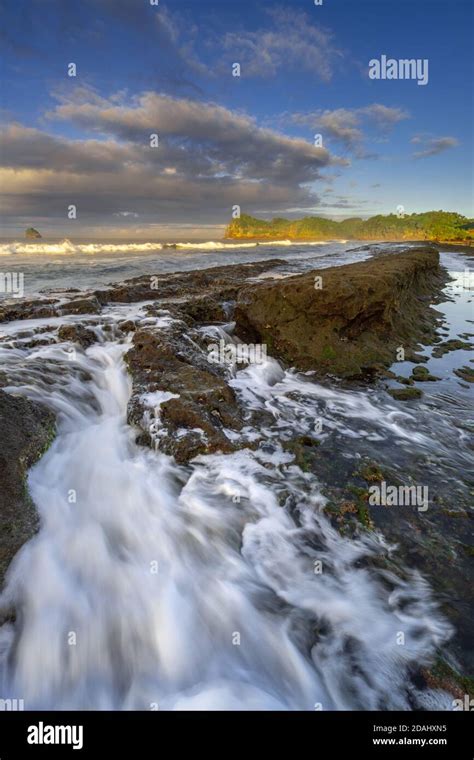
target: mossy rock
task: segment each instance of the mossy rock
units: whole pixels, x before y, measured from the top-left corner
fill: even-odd
[[[286,280],[248,285],[239,292],[234,314],[237,336],[246,342],[268,344],[274,356],[303,371],[312,370],[321,375],[329,374],[347,378],[364,377],[369,373],[379,374],[393,365],[400,345],[404,346],[406,359],[426,363],[427,357],[415,353],[421,345],[431,342],[436,335],[437,317],[429,305],[446,282],[446,276],[439,266],[439,253],[429,246],[380,256],[369,260],[323,270],[324,287],[316,293],[314,287],[314,272],[297,275]]]
[[[467,382],[472,383],[474,382],[474,370],[466,365],[462,367],[454,370],[454,374],[462,379]]]
[[[449,340],[437,345],[433,350],[432,357],[439,358],[445,354],[457,350],[472,350],[474,347],[471,343],[457,339],[451,339]]]
[[[440,380],[440,378],[430,374],[429,370],[423,366],[416,366],[412,371],[412,379],[418,382],[432,382]]]
[[[421,390],[416,388],[408,387],[407,388],[397,389],[389,389],[388,392],[395,400],[401,400],[403,401],[408,400],[412,400],[420,398],[423,394]]]
[[[294,457],[295,464],[301,468],[304,472],[310,472],[312,468],[311,466],[314,459],[314,449],[320,445],[320,441],[305,435],[288,441],[283,444],[284,449],[290,452]]]
[[[474,698],[474,678],[468,675],[464,675],[459,673],[450,666],[440,657],[431,668],[425,668],[422,672],[427,681],[428,685],[432,688],[442,689],[461,699],[467,694],[470,698]]]
[[[377,463],[367,463],[359,470],[357,474],[364,480],[369,483],[377,483],[382,481],[385,479],[384,475],[382,471]]]

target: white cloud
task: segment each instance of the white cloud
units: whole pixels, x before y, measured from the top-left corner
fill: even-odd
[[[340,143],[357,157],[361,158],[374,157],[368,155],[363,146],[364,141],[367,136],[367,130],[379,134],[386,134],[399,122],[409,118],[409,114],[403,109],[391,107],[376,103],[364,107],[354,108],[343,108],[332,110],[317,110],[312,112],[291,114],[291,119],[294,123],[311,127],[320,131],[324,139],[331,139]]]
[[[327,167],[348,163],[300,138],[289,137],[274,130],[261,127],[248,115],[215,105],[148,92],[128,100],[125,92],[105,98],[83,87],[61,96],[58,106],[47,115],[49,119],[79,126],[91,139],[74,139],[15,124],[7,125],[1,136],[3,148],[1,166],[3,208],[6,213],[61,218],[70,202],[78,205],[78,227],[92,218],[118,215],[132,221],[138,213],[144,222],[158,218],[166,222],[187,221],[206,223],[226,220],[235,204],[250,213],[263,206],[282,212],[295,203],[311,209],[317,201],[313,183],[319,180]],[[159,148],[150,147],[150,134],[159,134]]]
[[[231,55],[232,60],[241,63],[243,76],[260,77],[273,77],[282,69],[296,69],[307,75],[308,73],[325,82],[329,82],[333,75],[334,69],[344,56],[343,51],[336,47],[332,33],[314,22],[314,16],[292,9],[278,7],[267,11],[273,23],[255,31],[239,30],[226,33],[221,42],[217,41],[217,46],[221,45],[225,52]]]
[[[437,155],[460,144],[458,139],[450,136],[440,137],[435,137],[424,134],[413,135],[410,142],[419,145],[422,149],[413,154],[414,158],[419,159]]]

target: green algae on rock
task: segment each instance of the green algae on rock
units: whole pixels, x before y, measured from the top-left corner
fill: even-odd
[[[410,400],[420,398],[423,394],[420,389],[409,387],[404,388],[400,388],[388,389],[388,393],[396,400]]]
[[[447,274],[440,268],[438,251],[430,245],[379,256],[364,262],[318,270],[318,276],[322,278],[322,288],[315,289],[315,272],[298,275],[283,281],[254,284],[241,290],[235,311],[236,334],[244,340],[268,344],[268,352],[301,370],[315,370],[319,375],[332,374],[343,377],[359,376],[382,365],[389,366],[396,360],[397,349],[402,345],[407,357],[421,345],[435,340],[438,315],[430,306],[430,300],[438,296],[447,281]]]
[[[440,378],[431,374],[427,368],[425,367],[416,366],[412,371],[411,379],[418,382],[434,382],[440,380]]]
[[[454,374],[467,382],[472,383],[474,382],[474,369],[467,366],[462,367],[454,370]]]
[[[462,340],[456,339],[451,339],[440,343],[438,343],[433,350],[432,354],[434,358],[440,358],[445,354],[457,350],[471,350],[474,348],[473,344]]]

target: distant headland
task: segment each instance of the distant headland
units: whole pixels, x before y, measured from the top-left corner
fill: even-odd
[[[474,220],[454,212],[430,211],[425,213],[377,215],[365,220],[358,218],[349,218],[339,222],[315,216],[294,220],[275,218],[270,221],[261,220],[245,214],[231,221],[226,230],[225,237],[230,238],[310,240],[318,241],[340,239],[406,241],[428,240],[437,241],[463,241],[468,244],[474,241]]]

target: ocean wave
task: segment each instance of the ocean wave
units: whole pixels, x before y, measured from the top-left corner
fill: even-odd
[[[12,255],[16,254],[31,255],[43,254],[48,255],[69,255],[79,253],[91,254],[106,253],[137,252],[159,250],[163,248],[163,245],[159,243],[120,243],[116,244],[106,243],[89,243],[85,244],[73,243],[70,240],[66,239],[61,242],[55,243],[37,243],[13,242],[0,245],[0,255]]]
[[[212,251],[216,250],[227,249],[252,248],[257,246],[258,242],[236,243],[226,243],[219,241],[210,241],[206,242],[201,242],[179,243],[167,247],[176,247],[176,249],[183,250],[199,249]]]
[[[234,243],[221,241],[165,243],[151,242],[123,243],[74,243],[67,239],[54,243],[17,241],[0,244],[0,256],[20,254],[21,255],[63,255],[84,254],[95,255],[99,254],[138,253],[153,252],[171,249],[184,251],[189,250],[218,251],[218,250],[254,248],[258,246],[273,247],[279,246],[284,247],[289,247],[294,245],[305,246],[327,245],[331,242],[344,243],[348,241],[295,241],[287,240],[238,242]]]

